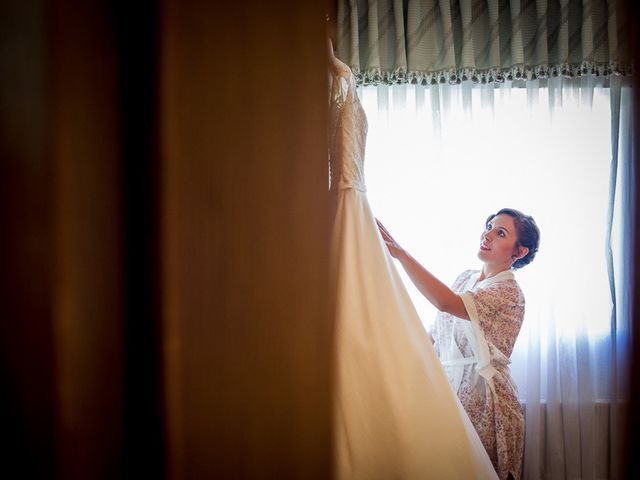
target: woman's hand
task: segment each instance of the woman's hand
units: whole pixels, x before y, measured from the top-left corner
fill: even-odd
[[[390,253],[394,258],[398,258],[403,255],[405,251],[395,240],[379,220],[375,219],[383,239]]]

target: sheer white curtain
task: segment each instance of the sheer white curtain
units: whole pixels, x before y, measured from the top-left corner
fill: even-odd
[[[623,301],[624,272],[625,164],[629,149],[630,92],[619,77],[612,77],[611,83],[589,76],[573,80],[561,78],[531,81],[519,88],[508,82],[498,85],[378,86],[359,89],[369,121],[366,172],[369,199],[375,212],[407,250],[449,285],[463,269],[480,267],[476,256],[480,235],[487,215],[507,206],[534,216],[541,230],[541,247],[535,262],[515,273],[527,300],[525,321],[512,358],[512,371],[527,413],[524,478],[617,478],[617,463],[615,457],[625,395],[623,386],[629,313],[615,307]],[[426,326],[436,317],[434,310],[405,277],[410,293]]]

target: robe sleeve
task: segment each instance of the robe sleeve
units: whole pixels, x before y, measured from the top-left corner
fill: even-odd
[[[499,282],[477,290],[464,292],[461,296],[470,319],[475,336],[478,360],[478,372],[492,385],[491,379],[497,371],[491,362],[493,356],[497,353],[506,360],[510,357],[524,317],[524,298],[516,282]],[[492,354],[490,346],[499,351]]]
[[[468,291],[463,294],[462,298],[470,318],[474,316],[479,328],[485,336],[487,341],[497,348],[508,358],[511,354],[524,317],[524,299],[520,290],[515,282],[502,282],[474,291]]]

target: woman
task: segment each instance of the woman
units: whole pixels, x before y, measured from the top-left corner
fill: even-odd
[[[470,418],[483,443],[500,479],[520,479],[524,441],[524,416],[518,400],[517,390],[509,372],[509,359],[523,320],[524,312],[524,297],[515,279],[512,271],[530,263],[536,255],[539,243],[539,230],[533,218],[515,210],[506,208],[488,217],[477,254],[483,265],[480,271],[469,270],[462,273],[450,289],[422,266],[398,244],[379,221],[378,226],[391,255],[398,260],[418,289],[439,311],[435,324],[431,332],[434,344],[450,383]]]

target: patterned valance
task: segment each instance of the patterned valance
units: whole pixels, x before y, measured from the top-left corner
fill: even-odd
[[[623,0],[337,0],[337,56],[352,68],[359,84],[385,84],[408,83],[418,84],[455,83],[466,80],[483,83],[516,79],[533,79],[559,75],[574,77],[589,74],[607,76],[611,74],[629,74],[631,70],[627,23],[629,17],[623,13]]]

